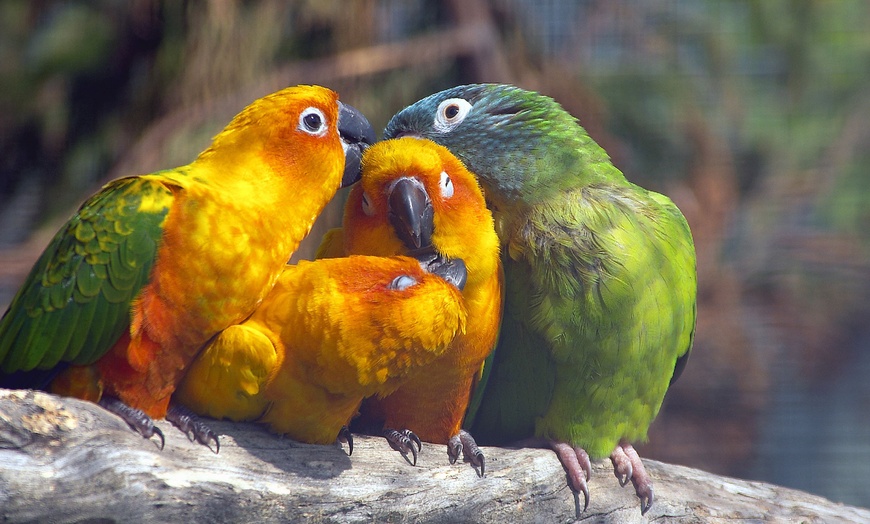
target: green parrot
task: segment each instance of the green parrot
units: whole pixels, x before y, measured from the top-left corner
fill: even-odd
[[[630,183],[573,117],[551,98],[509,85],[481,84],[455,87],[427,97],[398,112],[386,126],[385,139],[411,135],[447,146],[478,177],[494,216],[502,250],[506,287],[504,313],[499,340],[463,423],[479,444],[551,447],[563,465],[580,514],[579,493],[584,493],[584,511],[589,501],[590,459],[610,457],[621,485],[632,482],[645,514],[653,503],[653,485],[632,443],[645,441],[667,390],[685,367],[695,330],[697,282],[694,245],[687,221],[669,198]]]

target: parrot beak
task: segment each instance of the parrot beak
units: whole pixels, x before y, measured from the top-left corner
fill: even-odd
[[[448,259],[442,257],[439,255],[425,264],[421,261],[421,265],[430,273],[438,276],[462,291],[467,281],[467,269],[463,260],[458,258]]]
[[[412,253],[421,249],[431,247],[432,242],[431,237],[434,230],[434,213],[431,201],[422,183],[415,178],[404,177],[395,181],[389,189],[388,198],[388,217],[398,237]]]
[[[467,270],[464,261],[460,259],[448,259],[437,253],[432,243],[432,235],[434,231],[434,212],[430,198],[423,184],[417,178],[403,177],[394,182],[388,192],[388,217],[397,235],[407,248],[409,254],[417,259],[425,270],[440,277],[462,291],[467,281]]]
[[[351,185],[360,179],[361,171],[361,160],[364,150],[376,141],[375,131],[363,114],[351,106],[338,101],[339,111],[337,125],[345,155],[345,168],[340,187],[345,187]]]

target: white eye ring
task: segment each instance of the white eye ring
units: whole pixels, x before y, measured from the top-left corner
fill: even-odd
[[[454,187],[452,182],[449,176],[446,171],[442,171],[440,176],[440,180],[439,187],[440,185],[441,194],[443,198],[449,198],[453,196],[454,192]]]
[[[449,132],[463,121],[473,106],[467,100],[459,98],[451,98],[445,100],[440,103],[437,109],[434,122],[434,127],[436,131],[443,133]]]
[[[362,209],[364,213],[368,216],[374,216],[375,212],[374,208],[371,203],[370,199],[367,194],[363,191],[362,198]]]
[[[321,136],[325,134],[328,128],[325,116],[321,110],[315,107],[309,107],[301,112],[297,129],[314,136]]]

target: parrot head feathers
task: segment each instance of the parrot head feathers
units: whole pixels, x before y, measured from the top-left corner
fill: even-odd
[[[359,180],[361,152],[376,140],[374,130],[366,118],[356,109],[339,101],[337,93],[324,87],[300,85],[286,88],[258,99],[246,107],[214,138],[211,146],[200,155],[199,162],[211,162],[223,165],[239,165],[239,160],[249,154],[253,144],[260,144],[261,157],[278,171],[318,174],[324,178],[324,184],[331,186],[334,180],[343,187]],[[345,159],[343,167],[324,163],[323,158],[341,158]]]
[[[477,175],[490,197],[508,202],[516,200],[531,201],[546,200],[555,192],[589,183],[600,178],[622,178],[621,173],[612,166],[607,155],[588,135],[575,118],[550,97],[506,84],[473,84],[454,87],[426,97],[407,107],[392,117],[385,130],[385,139],[406,136],[415,136],[432,140],[446,147]]]
[[[346,247],[348,252],[365,252],[386,256],[435,250],[440,256],[466,260],[470,279],[488,272],[475,267],[479,260],[491,263],[498,257],[485,257],[481,253],[498,253],[498,242],[491,213],[487,210],[482,191],[473,174],[446,148],[428,140],[405,137],[398,139],[378,142],[367,150],[363,157],[363,172],[361,182],[351,190],[345,210],[345,240],[354,243]]]

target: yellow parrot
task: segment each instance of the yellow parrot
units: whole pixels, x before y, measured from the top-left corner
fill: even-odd
[[[85,202],[45,249],[0,322],[0,387],[50,387],[52,392],[91,400],[118,414],[145,437],[164,436],[150,419],[165,417],[189,431],[187,417],[169,406],[171,395],[197,353],[209,339],[248,317],[266,297],[316,217],[339,188],[357,180],[361,151],[374,140],[374,130],[358,111],[338,101],[338,94],[320,86],[295,86],[266,96],[245,107],[191,164],[173,169],[115,180]],[[195,437],[205,444],[217,436],[202,428]]]
[[[497,340],[503,300],[503,281],[498,240],[493,221],[475,177],[445,148],[430,141],[413,138],[401,138],[377,143],[364,152],[361,182],[353,187],[346,204],[342,230],[332,230],[323,241],[319,256],[329,256],[337,253],[387,256],[410,253],[419,258],[428,253],[437,259],[462,260],[468,272],[462,295],[468,310],[467,329],[455,337],[445,353],[428,366],[419,368],[392,394],[375,396],[364,401],[357,426],[366,429],[379,428],[393,447],[405,454],[409,452],[415,457],[421,440],[448,445],[448,457],[452,464],[461,454],[477,468],[480,475],[484,473],[484,457],[469,434],[461,428],[473,387],[479,379],[484,361],[493,349]]]
[[[439,263],[432,274],[415,258],[356,256],[287,265],[272,292],[248,320],[223,331],[195,361],[176,392],[176,399],[197,414],[240,421],[253,419],[268,425],[272,431],[303,442],[327,445],[340,438],[352,441],[345,429],[365,396],[390,393],[415,369],[425,365],[443,353],[456,334],[465,330],[466,309],[458,287],[465,275],[460,262]]]

